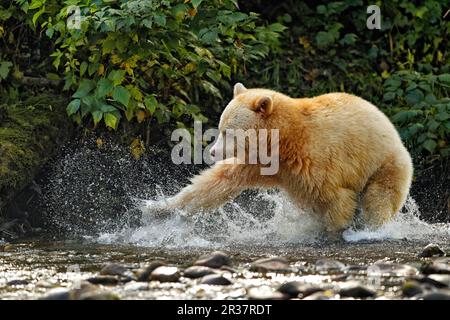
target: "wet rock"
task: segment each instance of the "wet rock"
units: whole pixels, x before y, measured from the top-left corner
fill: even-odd
[[[100,271],[100,275],[113,276],[118,276],[123,278],[134,279],[135,277],[133,273],[130,270],[123,266],[118,264],[112,263],[107,265]]]
[[[409,281],[405,281],[402,286],[402,292],[404,296],[409,297],[413,297],[417,295],[421,294],[425,291],[424,290],[422,286],[418,281],[412,280],[407,280]]]
[[[302,282],[298,281],[292,281],[282,284],[278,289],[278,291],[291,297],[296,297],[300,295],[301,297],[305,297],[314,293],[324,291],[327,289],[323,288],[309,284],[306,284]]]
[[[363,298],[367,298],[376,296],[376,292],[373,290],[356,282],[348,282],[343,285],[339,291],[340,296],[344,297]]]
[[[165,266],[165,263],[161,261],[157,260],[150,262],[147,266],[137,272],[137,281],[145,282],[150,281],[150,276],[153,271],[157,268],[161,266]]]
[[[90,291],[80,295],[79,300],[120,300],[119,296],[114,293],[107,291]]]
[[[388,262],[377,262],[367,267],[367,274],[369,277],[380,276],[392,276],[405,277],[417,275],[419,272],[417,268],[407,265]]]
[[[216,285],[229,285],[233,283],[228,279],[222,276],[222,275],[211,274],[203,277],[201,281],[201,284]]]
[[[427,282],[437,287],[441,288],[450,287],[450,275],[446,274],[431,274],[425,279],[429,280]]]
[[[328,291],[323,291],[317,292],[307,296],[301,300],[331,300],[329,299],[333,298],[334,294],[331,290],[326,290]]]
[[[229,272],[230,273],[237,273],[240,272],[236,269],[235,269],[232,267],[225,265],[221,267],[220,266],[220,270]]]
[[[337,260],[327,259],[319,259],[321,260],[317,260],[315,264],[315,268],[320,272],[340,271],[344,270],[347,266],[341,262]]]
[[[126,283],[123,288],[126,291],[139,291],[148,290],[149,288],[149,283],[145,282],[140,282],[133,281]]]
[[[118,276],[106,275],[98,275],[87,279],[87,281],[93,284],[111,285],[115,285],[119,283],[120,281],[119,277]]]
[[[69,289],[65,288],[56,288],[49,290],[44,297],[43,297],[39,300],[70,300],[71,298],[71,294]]]
[[[208,267],[202,266],[193,266],[184,270],[183,275],[184,277],[191,278],[200,278],[205,276],[207,275],[214,274],[217,272],[213,269]]]
[[[54,288],[59,285],[56,279],[42,279],[38,281],[37,281],[35,285],[37,287],[41,288],[45,288],[49,289]]]
[[[215,251],[210,254],[204,255],[199,258],[194,264],[195,265],[200,266],[204,266],[212,268],[219,268],[225,265],[231,265],[231,261],[227,254],[223,252],[219,251]]]
[[[422,273],[427,274],[450,274],[450,259],[448,258],[442,258],[440,259],[436,259],[436,260],[432,262],[424,263],[421,268]]]
[[[346,266],[345,269],[347,271],[353,272],[364,271],[368,269],[367,265],[348,265],[350,266]]]
[[[155,269],[150,275],[150,279],[151,281],[170,282],[178,282],[180,275],[178,268],[176,267],[160,266]]]
[[[12,251],[13,247],[11,244],[7,243],[2,243],[4,244],[0,244],[0,252],[5,252]]]
[[[5,285],[10,286],[18,286],[27,285],[29,282],[27,280],[21,279],[15,279],[10,281]]]
[[[419,255],[419,257],[427,257],[444,256],[445,254],[445,252],[436,244],[431,243],[427,245]]]
[[[250,288],[247,292],[247,297],[252,300],[283,300],[289,298],[289,295],[283,293],[279,291],[274,291],[271,287],[267,286],[264,286],[260,287]]]
[[[450,290],[437,290],[439,291],[429,292],[424,294],[418,297],[419,299],[428,300],[450,300]]]
[[[286,259],[278,257],[270,257],[272,258],[268,258],[260,259],[252,263],[250,267],[250,271],[263,273],[272,272],[276,272],[280,273],[289,272],[291,271],[288,261]]]

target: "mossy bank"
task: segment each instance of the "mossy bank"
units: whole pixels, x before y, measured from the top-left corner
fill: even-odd
[[[34,178],[42,167],[56,151],[71,135],[73,126],[65,111],[67,101],[64,97],[49,95],[40,95],[15,104],[0,105],[0,233],[8,232],[8,227],[1,223],[5,221],[9,223],[15,223],[21,220],[23,213],[21,207],[32,199],[32,192],[25,190],[32,183]],[[38,186],[28,188],[38,193]],[[22,199],[15,199],[18,197],[25,197]]]

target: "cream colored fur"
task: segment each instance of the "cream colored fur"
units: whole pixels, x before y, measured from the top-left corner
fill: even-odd
[[[203,208],[209,209],[220,206],[248,188],[281,188],[301,207],[308,207],[322,218],[328,230],[339,231],[349,226],[356,210],[358,194],[362,194],[363,219],[367,224],[378,226],[390,219],[400,210],[405,201],[409,191],[413,170],[411,159],[396,130],[387,117],[371,103],[359,97],[344,93],[331,93],[312,98],[295,99],[274,91],[263,89],[247,89],[240,84],[236,84],[234,92],[235,96],[225,109],[220,120],[219,129],[280,129],[280,168],[277,174],[272,176],[264,176],[260,174],[259,165],[242,164],[238,165],[217,163],[192,179],[192,183],[168,201],[171,208],[182,208],[194,211]]]

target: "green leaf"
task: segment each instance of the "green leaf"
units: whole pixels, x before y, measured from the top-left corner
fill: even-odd
[[[423,143],[423,147],[431,153],[433,153],[436,148],[437,144],[434,140],[430,139],[428,139]]]
[[[450,114],[446,112],[441,112],[437,114],[435,118],[440,121],[444,121],[450,118]]]
[[[99,80],[97,84],[96,95],[98,98],[102,98],[108,95],[112,92],[114,88],[114,84],[113,83],[110,79],[103,78]]]
[[[131,95],[129,91],[125,88],[123,86],[119,86],[115,88],[114,89],[112,96],[115,101],[119,102],[125,106],[128,106]]]
[[[146,108],[150,113],[152,115],[155,111],[158,105],[158,102],[154,95],[147,95],[144,100],[144,104]]]
[[[36,26],[37,19],[43,14],[45,10],[45,6],[42,7],[42,8],[33,15],[32,20],[33,25]]]
[[[421,90],[417,89],[415,89],[409,92],[408,93],[405,98],[406,102],[410,105],[414,105],[424,99],[424,95]]]
[[[107,126],[111,128],[116,129],[119,121],[119,119],[115,114],[111,113],[107,113],[105,114],[104,115],[104,121],[106,125]]]
[[[384,86],[387,87],[391,87],[388,89],[394,91],[401,86],[401,80],[391,77],[384,82]]]
[[[335,39],[333,35],[329,32],[328,32],[321,31],[317,33],[316,38],[316,42],[319,47],[324,47],[333,43],[334,43]]]
[[[285,26],[280,23],[273,23],[268,26],[271,31],[276,32],[281,32],[285,30],[286,29],[288,29]]]
[[[450,74],[441,74],[443,75],[439,75],[438,78],[439,81],[447,84],[450,84]]]
[[[8,76],[10,69],[13,65],[11,62],[7,61],[1,61],[0,64],[0,79],[6,79],[7,75]]]
[[[70,116],[74,114],[79,110],[81,102],[80,99],[73,99],[68,105],[66,109],[68,116]]]
[[[383,100],[386,101],[390,101],[394,100],[395,96],[396,96],[395,92],[388,92],[383,95]]]
[[[154,16],[154,20],[157,25],[161,27],[164,27],[166,24],[166,16],[164,15],[159,14]]]
[[[102,120],[103,116],[103,112],[98,110],[93,112],[92,111],[92,116],[94,121],[94,125],[96,125]]]
[[[100,110],[104,113],[109,112],[117,112],[118,110],[117,108],[113,106],[108,104],[105,102],[101,102],[100,106]]]
[[[81,80],[80,84],[77,90],[72,96],[74,98],[82,98],[87,96],[92,89],[94,89],[95,85],[93,81],[92,80],[84,79],[82,80]]]
[[[44,3],[46,1],[42,0],[32,0],[30,4],[28,9],[31,10],[37,9],[37,8],[41,7]]]
[[[125,78],[125,74],[126,74],[125,70],[113,70],[109,73],[108,78],[109,80],[113,81],[114,86],[120,85],[124,80]]]
[[[86,71],[88,67],[88,63],[85,61],[83,61],[80,66],[80,77],[82,77]]]
[[[218,40],[218,33],[217,29],[203,29],[205,30],[201,30],[199,36],[200,34],[200,39],[204,42],[208,44],[211,44]]]
[[[199,5],[204,1],[202,0],[192,0],[191,2],[194,8],[197,9]]]
[[[327,10],[325,5],[321,5],[317,6],[316,10],[318,14],[324,14],[328,11]]]

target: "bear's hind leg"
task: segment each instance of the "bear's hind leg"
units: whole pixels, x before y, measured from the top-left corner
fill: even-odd
[[[337,233],[342,231],[346,229],[351,223],[357,207],[357,194],[352,190],[345,188],[338,188],[336,191],[335,189],[331,198],[327,203],[325,211],[324,219],[326,226],[327,231],[333,233]]]
[[[369,180],[365,188],[362,200],[362,209],[363,207],[362,217],[364,223],[374,227],[379,227],[385,222],[393,218],[403,205],[408,195],[412,176],[412,163],[406,159],[399,161],[394,159],[393,161],[389,161],[379,169]]]

